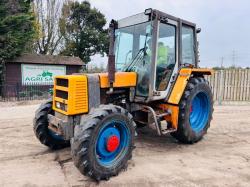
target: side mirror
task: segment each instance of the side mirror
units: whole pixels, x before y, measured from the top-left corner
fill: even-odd
[[[152,8],[149,8],[145,10],[144,14],[147,15],[151,15],[152,11],[153,11]]]
[[[201,32],[201,28],[197,28],[196,31],[197,35],[198,34]]]

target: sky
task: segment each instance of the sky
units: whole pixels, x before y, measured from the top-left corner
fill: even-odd
[[[198,27],[202,29],[202,31],[199,35],[200,67],[208,67],[221,66],[222,60],[223,58],[223,66],[229,66],[234,65],[244,67],[250,67],[250,4],[250,0],[211,0],[207,1],[201,0],[126,0],[88,0],[92,5],[103,13],[106,17],[108,22],[112,19],[118,20],[122,18],[142,12],[147,8],[154,8],[183,19],[196,23]],[[99,56],[95,56],[92,60],[92,64],[99,64],[107,61],[107,58],[102,58]]]

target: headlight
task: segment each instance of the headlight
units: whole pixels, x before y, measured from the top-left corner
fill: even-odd
[[[60,109],[61,107],[61,106],[60,102],[56,102],[56,108]]]
[[[67,105],[59,102],[57,102],[55,103],[56,107],[57,108],[64,111],[67,111],[68,107]]]

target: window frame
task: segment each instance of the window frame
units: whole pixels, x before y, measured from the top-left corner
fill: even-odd
[[[157,52],[158,41],[159,29],[159,25],[162,20],[161,17],[159,17],[153,20],[153,25],[152,50],[153,48],[152,54],[151,73],[152,71],[150,78],[149,96],[146,100],[146,102],[157,100],[167,99],[169,96],[170,91],[172,88],[173,83],[174,83],[179,70],[179,45],[180,41],[179,34],[179,20],[171,19],[171,17],[170,17],[166,20],[163,22],[172,25],[176,27],[176,59],[175,66],[171,75],[168,86],[167,87],[164,91],[158,91],[155,89],[156,79],[156,65],[158,50]]]

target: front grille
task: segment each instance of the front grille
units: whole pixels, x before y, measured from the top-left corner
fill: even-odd
[[[68,100],[68,92],[59,90],[56,90],[56,97],[61,98],[67,100]]]
[[[58,86],[67,87],[68,87],[68,79],[62,79],[58,78],[57,80],[56,78],[56,83]]]
[[[69,115],[73,115],[87,113],[88,111],[88,85],[87,80],[88,82],[87,76],[81,75],[73,75],[69,76],[64,76],[56,77],[55,86],[54,90],[55,90],[54,96],[53,109],[64,114]],[[63,103],[63,104],[67,105],[67,110],[61,110],[55,107],[57,102]]]
[[[74,97],[74,104],[75,110],[81,110],[85,109],[88,104],[87,91],[86,81],[82,81],[78,80],[80,81],[76,81],[75,88],[76,92],[75,90]]]

